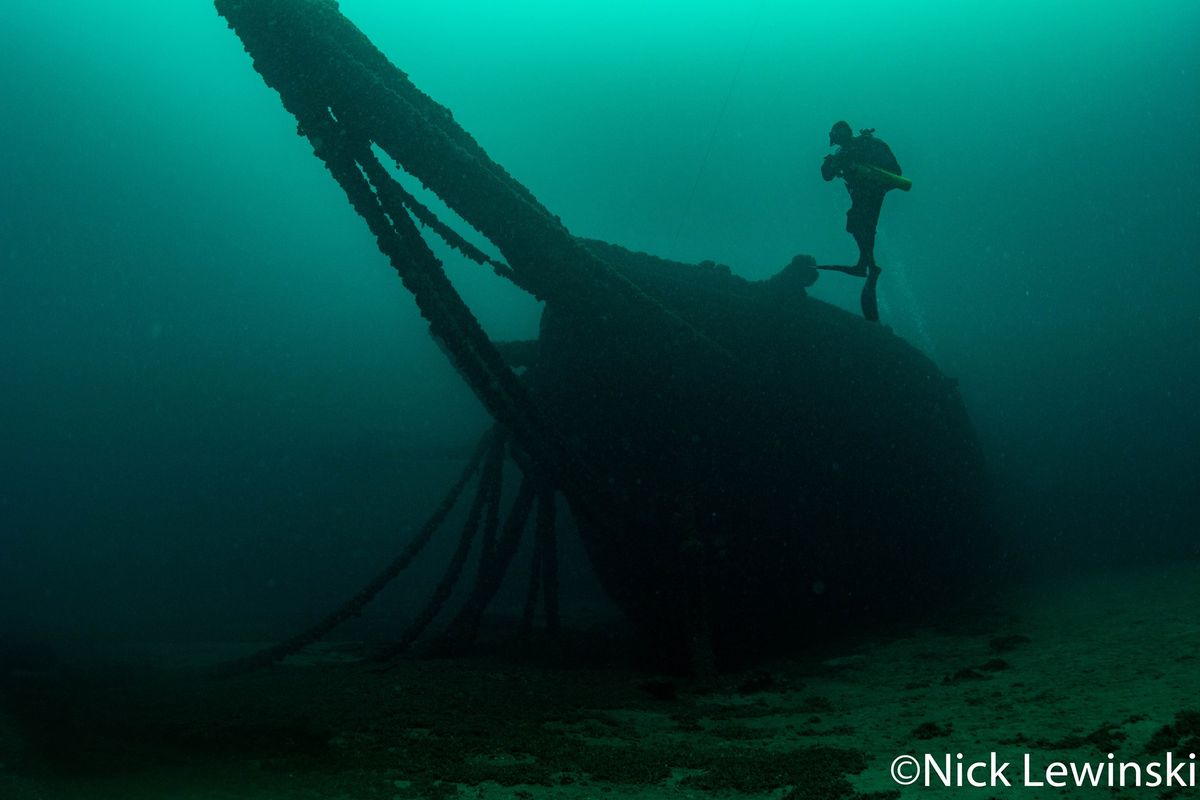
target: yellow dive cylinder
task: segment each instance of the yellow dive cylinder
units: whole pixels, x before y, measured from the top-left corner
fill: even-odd
[[[890,188],[894,188],[908,192],[912,187],[912,180],[872,165],[858,163],[851,167],[857,176],[863,179]]]

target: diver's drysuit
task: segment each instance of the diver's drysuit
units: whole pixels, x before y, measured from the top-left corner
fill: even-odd
[[[860,252],[856,273],[865,275],[867,279],[862,298],[864,316],[871,321],[878,321],[875,287],[880,270],[875,262],[874,249],[877,225],[884,196],[888,190],[897,186],[868,169],[873,166],[899,177],[902,173],[899,163],[886,143],[873,136],[872,129],[865,129],[839,147],[837,152],[826,157],[820,169],[825,182],[841,176],[845,181],[852,203],[847,213],[846,230],[854,237]]]

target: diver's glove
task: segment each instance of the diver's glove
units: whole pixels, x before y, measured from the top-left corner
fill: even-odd
[[[821,168],[821,172],[824,180],[828,181],[842,174],[842,168],[835,158],[835,154],[827,154],[824,158]]]

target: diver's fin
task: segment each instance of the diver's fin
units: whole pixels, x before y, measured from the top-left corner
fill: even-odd
[[[861,305],[864,318],[869,321],[878,322],[879,318],[876,293],[876,286],[879,275],[881,271],[878,267],[871,267],[861,294]]]
[[[867,277],[867,269],[865,266],[829,265],[814,265],[817,270],[826,270],[839,271],[853,276],[862,277]]]

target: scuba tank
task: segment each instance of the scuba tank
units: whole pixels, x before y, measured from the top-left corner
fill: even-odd
[[[888,189],[899,189],[906,192],[912,189],[912,180],[875,166],[862,163],[854,163],[848,169],[862,180],[882,186]]]

